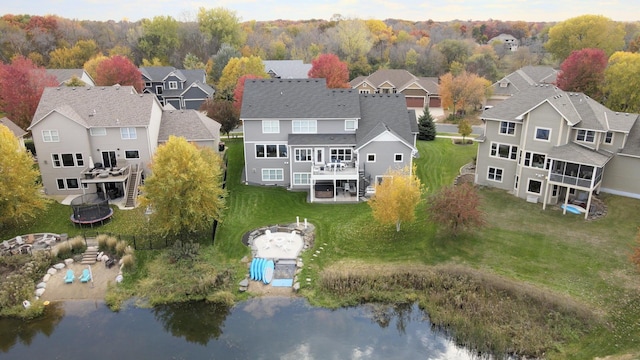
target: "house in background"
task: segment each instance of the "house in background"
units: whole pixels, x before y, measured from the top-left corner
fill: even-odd
[[[265,71],[271,78],[286,79],[297,79],[308,78],[308,74],[312,67],[312,64],[306,64],[301,60],[262,60],[265,67]]]
[[[3,117],[1,118],[0,119],[0,125],[3,125],[7,127],[13,134],[18,140],[22,147],[26,149],[24,137],[28,134],[26,132],[7,117]]]
[[[499,35],[490,39],[487,43],[491,45],[495,42],[502,43],[504,47],[506,50],[514,52],[518,50],[519,42],[515,37],[509,34],[499,34]]]
[[[391,168],[411,168],[412,160],[418,153],[415,145],[417,130],[415,111],[406,109],[406,101],[403,94],[359,94],[358,90],[344,89],[327,89],[325,79],[252,79],[246,81],[240,118],[243,122],[245,163],[243,179],[249,184],[282,186],[294,190],[309,191],[309,202],[324,201],[358,201],[368,188],[373,191],[374,185],[383,181],[385,173]]]
[[[551,204],[565,205],[572,203],[584,209],[590,209],[594,194],[601,191],[640,199],[640,123],[637,114],[618,113],[607,108],[582,93],[565,92],[549,84],[520,86],[517,93],[483,112],[481,118],[485,123],[485,135],[479,138],[475,180],[477,184],[504,189],[527,201],[543,204],[543,208]]]
[[[144,93],[155,94],[163,107],[169,105],[175,109],[191,109],[198,110],[204,101],[213,97],[215,90],[206,83],[206,74],[204,70],[198,69],[189,70],[170,67],[140,67],[144,84]]]
[[[406,106],[409,108],[424,109],[425,106],[434,107],[441,107],[441,99],[439,93],[439,83],[437,78],[433,77],[416,77],[407,70],[399,69],[381,69],[368,76],[360,76],[350,81],[350,84],[352,88],[363,94],[392,94],[399,93],[403,94],[406,100]]]
[[[84,82],[85,86],[95,86],[95,83],[92,77],[83,69],[46,69],[47,73],[55,76],[60,86],[62,86],[69,82],[71,79],[75,77]]]
[[[45,192],[51,195],[72,195],[95,192],[109,198],[123,198],[126,208],[135,206],[137,188],[145,172],[149,173],[149,164],[159,144],[167,140],[169,135],[182,136],[190,141],[217,149],[220,137],[219,132],[220,124],[194,110],[164,110],[155,96],[151,94],[139,94],[132,86],[115,86],[107,87],[88,87],[82,88],[62,87],[45,89],[29,129],[32,133]],[[104,170],[96,177],[94,172],[95,168]]]
[[[492,95],[487,101],[487,105],[492,106],[534,85],[543,84],[547,84],[552,85],[556,82],[558,71],[549,66],[526,66],[513,72],[492,84]]]

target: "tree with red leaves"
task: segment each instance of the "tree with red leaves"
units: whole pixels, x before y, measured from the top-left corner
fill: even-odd
[[[233,105],[237,112],[239,113],[241,109],[242,105],[243,96],[245,81],[248,79],[258,79],[263,78],[257,75],[252,74],[248,74],[240,77],[237,82],[234,92],[233,97]]]
[[[595,48],[586,48],[581,50],[573,51],[565,61],[560,66],[561,70],[557,78],[556,85],[564,91],[581,92],[598,101],[602,99],[602,94],[601,85],[604,83],[605,77],[604,73],[608,62],[607,56],[603,50]]]
[[[0,111],[22,128],[25,129],[29,126],[34,115],[45,87],[59,85],[54,75],[48,75],[45,69],[37,66],[31,60],[17,55],[10,64],[6,64],[0,63]]]
[[[348,80],[349,78],[349,72],[347,64],[343,62],[334,54],[322,54],[312,61],[312,67],[308,74],[309,78],[325,78],[327,83],[327,87],[332,88],[349,88]]]
[[[209,99],[201,105],[200,110],[205,112],[207,116],[221,124],[220,132],[228,134],[240,124],[239,117],[239,112],[235,108],[232,102],[224,99]]]
[[[125,86],[132,86],[139,92],[144,89],[141,72],[128,58],[118,55],[116,55],[100,62],[96,68],[96,76],[95,81],[97,86],[109,86],[118,84]]]
[[[428,208],[428,217],[437,224],[445,228],[452,236],[456,236],[465,230],[469,230],[475,227],[482,227],[485,223],[483,213],[479,210],[480,200],[479,195],[475,187],[467,182],[461,185],[452,185],[444,187],[430,197]]]

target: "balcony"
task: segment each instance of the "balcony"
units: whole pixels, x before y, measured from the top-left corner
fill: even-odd
[[[312,165],[312,177],[317,180],[347,179],[357,179],[358,175],[358,170],[356,162],[352,161],[353,162],[336,162],[324,164],[316,164]]]
[[[554,160],[552,164],[549,176],[550,181],[567,185],[590,189],[594,188],[602,179],[603,168],[580,164]]]

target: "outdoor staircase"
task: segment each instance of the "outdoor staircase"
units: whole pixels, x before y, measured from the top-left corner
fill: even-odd
[[[97,256],[98,252],[97,247],[89,246],[85,252],[84,251],[81,263],[83,265],[91,265],[95,264],[97,260]]]
[[[358,196],[360,197],[364,197],[366,189],[367,183],[366,184],[365,174],[364,170],[360,170],[358,171],[360,180],[360,186],[358,190]]]
[[[128,187],[126,197],[125,207],[131,208],[135,207],[136,203],[138,183],[138,178],[139,174],[137,169],[135,170],[132,169],[128,183]]]

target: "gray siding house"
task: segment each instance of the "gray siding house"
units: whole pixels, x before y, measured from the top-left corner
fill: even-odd
[[[484,111],[480,118],[485,122],[485,135],[479,138],[475,180],[477,184],[501,188],[531,202],[541,202],[544,208],[549,204],[578,204],[585,209],[590,209],[593,195],[601,191],[640,198],[640,132],[638,114],[615,113],[582,93],[565,92],[549,84],[535,84],[527,87],[521,86],[516,94]]]
[[[204,101],[213,97],[215,90],[206,83],[206,74],[204,70],[196,69],[190,70],[178,69],[171,67],[141,67],[140,69],[145,87],[143,91],[145,93],[155,94],[162,105],[165,106],[169,105],[175,109],[191,109],[198,110]]]
[[[132,199],[126,199],[130,206],[135,206],[136,189],[159,144],[167,140],[170,135],[182,136],[201,145],[218,148],[220,124],[194,110],[164,110],[154,94],[138,94],[132,86],[76,88],[64,87],[45,89],[29,129],[32,133],[45,192],[52,195],[71,195],[98,192],[115,199],[131,193]],[[103,168],[101,176],[95,176],[94,168]]]
[[[384,175],[390,168],[411,168],[412,160],[417,154],[415,143],[417,128],[415,112],[407,109],[403,94],[358,94],[356,90],[327,89],[325,79],[253,79],[246,81],[240,118],[244,126],[244,148],[245,158],[244,181],[249,184],[282,186],[294,190],[309,191],[309,201],[358,201],[368,187],[372,190],[376,183],[383,181]]]

